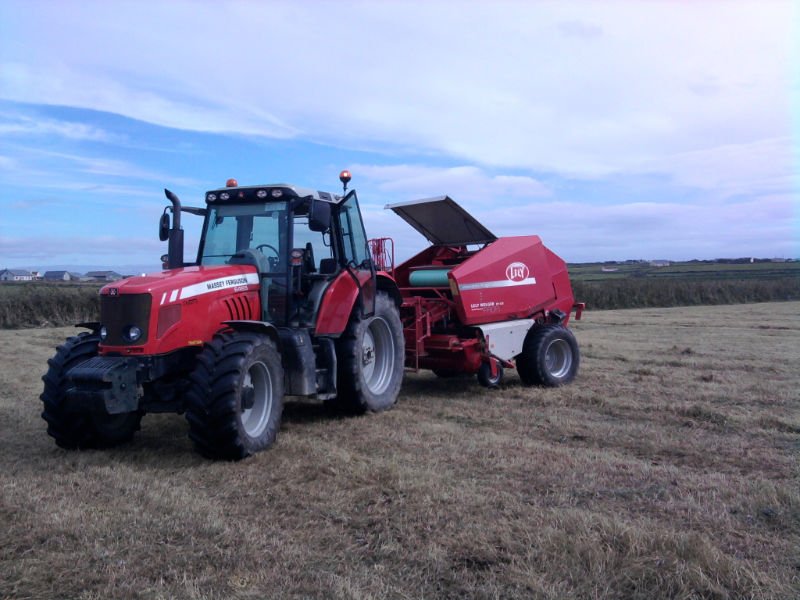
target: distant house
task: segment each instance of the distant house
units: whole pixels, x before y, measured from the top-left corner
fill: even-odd
[[[616,272],[620,271],[618,267],[604,266],[602,268],[601,266],[601,271],[607,273]]]
[[[122,274],[112,271],[91,271],[86,274],[87,278],[94,281],[115,281],[123,278]]]
[[[81,275],[77,273],[70,272],[61,270],[55,271],[46,271],[43,276],[44,281],[52,282],[69,281],[80,281]]]
[[[0,281],[30,281],[34,278],[31,272],[25,270],[15,269],[4,269],[0,271]]]
[[[672,265],[672,261],[666,260],[652,260],[649,262],[650,266],[657,267],[664,267]]]

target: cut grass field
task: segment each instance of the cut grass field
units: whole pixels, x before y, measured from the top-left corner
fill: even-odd
[[[0,330],[0,598],[384,598],[798,598],[800,588],[800,302],[749,305],[591,312],[573,326],[584,354],[578,381],[562,389],[524,388],[512,373],[501,390],[484,390],[471,379],[439,380],[429,374],[407,376],[397,408],[384,414],[353,418],[333,418],[315,404],[289,403],[276,447],[240,463],[209,462],[192,451],[181,416],[147,416],[133,444],[109,451],[68,452],[57,449],[45,432],[38,396],[47,359],[71,329]]]

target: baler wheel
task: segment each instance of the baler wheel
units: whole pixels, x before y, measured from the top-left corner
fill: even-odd
[[[195,369],[191,375],[187,398],[186,417],[190,427],[189,435],[199,452],[208,458],[238,460],[270,447],[277,437],[282,415],[284,388],[284,375],[280,356],[273,341],[266,336],[247,332],[234,332],[216,336],[204,349],[198,357]]]
[[[557,387],[571,382],[575,377],[578,371],[580,358],[577,342],[572,332],[562,325],[547,325],[543,326],[535,326],[527,333],[522,352],[517,358],[517,369],[523,383],[527,385],[540,385],[550,387]]]
[[[140,429],[142,415],[140,411],[115,415],[106,415],[84,412],[74,412],[66,410],[64,403],[68,382],[66,374],[75,365],[97,355],[100,338],[96,334],[85,332],[69,338],[58,348],[54,357],[48,360],[49,369],[43,377],[44,389],[40,397],[44,405],[42,416],[48,424],[47,432],[54,438],[58,446],[68,449],[98,448],[115,446],[130,441],[136,431]]]
[[[362,317],[358,307],[354,310],[346,331],[337,342],[338,371],[337,376],[338,395],[332,404],[338,409],[353,413],[378,412],[391,408],[395,403],[401,386],[404,370],[404,341],[402,325],[397,306],[390,296],[383,292],[377,292],[375,299],[375,314],[371,317]]]
[[[499,386],[502,381],[504,374],[503,366],[498,363],[496,366],[497,374],[493,378],[491,372],[491,367],[489,363],[482,363],[479,368],[477,375],[478,382],[483,386],[491,389]]]

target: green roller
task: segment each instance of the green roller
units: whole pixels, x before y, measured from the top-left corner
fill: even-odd
[[[440,269],[430,269],[418,270],[411,272],[409,279],[410,286],[415,287],[448,287],[449,283],[447,275],[450,270],[449,268],[444,268]]]

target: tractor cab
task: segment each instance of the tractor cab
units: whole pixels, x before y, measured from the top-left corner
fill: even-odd
[[[261,313],[258,319],[280,326],[311,327],[315,325],[322,296],[334,281],[345,271],[355,274],[362,287],[371,288],[368,297],[373,296],[375,269],[372,263],[355,191],[346,191],[349,173],[345,172],[339,177],[345,185],[345,195],[335,194],[283,184],[272,184],[256,186],[239,186],[236,180],[230,179],[224,188],[208,191],[205,196],[207,208],[201,211],[205,217],[195,265],[202,267],[214,267],[228,265],[250,265],[255,267],[259,276]]]

